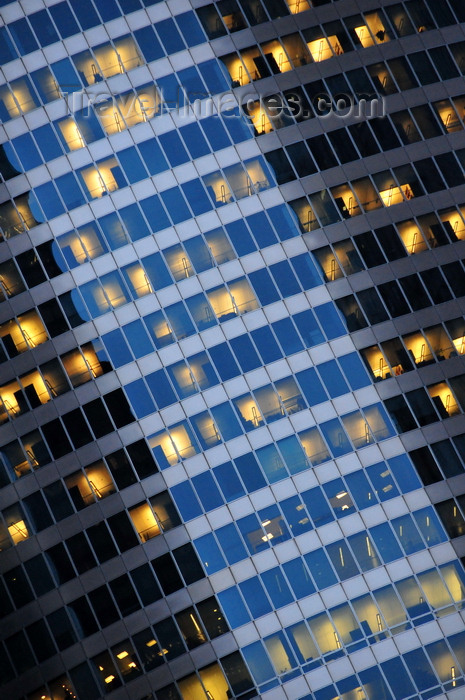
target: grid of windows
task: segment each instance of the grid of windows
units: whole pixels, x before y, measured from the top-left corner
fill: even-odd
[[[428,699],[461,687],[464,682],[463,633],[465,500],[459,489],[464,470],[463,269],[465,154],[463,139],[464,12],[460,0],[368,1],[357,14],[346,0],[225,0],[177,4],[148,0],[68,0],[46,6],[34,0],[28,9],[0,0],[6,20],[0,36],[3,83],[0,89],[2,199],[0,203],[0,489],[1,617],[0,672],[7,694],[26,700],[115,697],[136,700],[214,700],[227,697],[301,700]],[[233,101],[226,109],[208,104],[232,88]]]

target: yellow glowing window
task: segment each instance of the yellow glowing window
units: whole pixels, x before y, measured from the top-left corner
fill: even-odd
[[[354,28],[354,30],[359,39],[360,42],[364,48],[366,48],[374,45],[374,41],[367,26],[363,25],[358,27]]]
[[[29,537],[29,533],[26,524],[24,520],[19,520],[18,522],[12,523],[8,526],[8,531],[15,545],[21,542]]]
[[[58,122],[59,128],[65,142],[71,151],[81,148],[85,145],[84,142],[83,137],[75,121],[71,118],[67,118]]]
[[[324,37],[307,43],[308,48],[311,54],[314,61],[319,62],[326,60],[333,57],[333,53],[331,43]],[[342,53],[342,49],[339,44],[339,42],[336,43],[340,51],[338,52]],[[331,37],[333,38],[337,41],[336,37]]]
[[[379,193],[384,206],[388,207],[399,203],[404,201],[404,195],[406,199],[410,199],[413,197],[413,193],[409,185],[405,185],[401,188],[393,184],[387,189]]]

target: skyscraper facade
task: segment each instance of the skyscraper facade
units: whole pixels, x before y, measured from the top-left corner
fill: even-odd
[[[9,700],[227,700],[370,700],[463,699],[465,692],[465,94],[465,7],[462,0],[135,0],[0,0],[0,229],[0,697]]]

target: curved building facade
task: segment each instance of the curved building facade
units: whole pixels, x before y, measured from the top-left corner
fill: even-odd
[[[0,0],[0,447],[0,696],[8,700],[251,700],[460,700],[465,694],[465,266],[465,11],[462,0],[111,0]]]

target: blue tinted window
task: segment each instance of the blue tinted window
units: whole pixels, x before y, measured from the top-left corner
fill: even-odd
[[[288,205],[279,205],[279,206],[268,209],[267,212],[280,239],[283,240],[301,235],[299,226],[296,220],[296,216],[292,211]]]
[[[152,255],[146,257],[142,259],[143,264],[151,283],[156,290],[160,289],[173,283],[171,276],[165,264],[161,254],[157,252]]]
[[[99,13],[103,21],[106,22],[121,16],[121,11],[114,0],[105,0],[105,3],[98,3],[98,9]]]
[[[247,217],[247,222],[251,230],[259,248],[263,248],[267,246],[272,245],[279,242],[264,212],[259,212]],[[272,268],[277,267],[274,264]],[[280,265],[281,263],[276,264]]]
[[[230,342],[231,346],[243,372],[249,371],[261,366],[261,362],[249,337],[245,335],[231,339]]]
[[[266,305],[279,300],[280,296],[278,291],[275,286],[267,269],[263,268],[250,273],[249,276],[250,281],[259,300],[262,305]]]
[[[156,408],[154,403],[144,383],[143,379],[139,379],[129,384],[124,387],[126,391],[132,409],[135,413],[137,418],[141,418],[154,412],[155,412]]]
[[[224,440],[229,440],[243,433],[240,427],[232,408],[229,403],[224,403],[211,409],[211,412]]]
[[[189,103],[193,103],[197,99],[204,99],[210,96],[200,78],[199,74],[196,67],[191,67],[177,72],[177,77],[179,81],[186,100]]]
[[[239,587],[254,619],[269,612],[271,612],[272,608],[261,583],[256,576],[239,584]]]
[[[184,104],[183,96],[180,90],[178,81],[176,75],[169,75],[158,79],[157,81],[157,85],[161,94],[162,106],[162,110],[163,112],[178,108]]]
[[[103,138],[104,133],[93,110],[91,109],[82,109],[84,110],[79,110],[74,113],[74,118],[84,139],[87,143],[91,143],[96,140]]]
[[[305,504],[315,526],[317,528],[334,520],[334,516],[326,499],[320,487],[316,487],[302,493],[301,496]]]
[[[150,139],[138,144],[138,147],[148,169],[151,175],[157,174],[165,170],[169,167],[160,147],[155,139]]]
[[[300,558],[289,561],[283,564],[283,568],[295,594],[296,598],[302,598],[315,592],[315,588],[312,581],[306,566]]]
[[[211,574],[225,567],[226,563],[214,538],[212,534],[207,534],[193,541],[201,560],[208,575]]]
[[[141,6],[139,0],[118,0],[119,4],[120,5],[123,12],[123,14],[125,14],[138,10],[140,10]]]
[[[220,120],[216,115],[202,120],[201,125],[211,146],[213,152],[231,145],[231,142]],[[226,86],[225,90],[228,90]]]
[[[100,20],[90,0],[68,0],[72,7],[77,17],[82,29],[84,30],[100,24]]]
[[[276,674],[264,649],[260,641],[258,641],[242,649],[243,655],[256,683],[260,684],[271,678],[274,678]]]
[[[147,177],[147,172],[134,146],[118,152],[118,157],[128,180],[131,184],[139,181]]]
[[[153,346],[141,320],[139,319],[127,324],[123,327],[123,331],[130,346],[136,358],[139,358],[153,351]]]
[[[210,91],[214,94],[230,90],[230,77],[226,69],[222,63],[216,59],[212,59],[199,65],[198,67],[205,82]]]
[[[241,483],[231,462],[227,462],[212,469],[225,498],[228,502],[237,499],[246,493]]]
[[[17,57],[17,53],[13,45],[5,27],[0,27],[0,64],[4,65],[6,63],[11,60],[13,60]]]
[[[402,661],[400,658],[393,658],[380,664],[382,669],[389,680],[389,684],[394,694],[396,700],[400,700],[411,695],[413,696],[416,692],[408,674]]]
[[[266,482],[255,457],[251,452],[235,459],[234,462],[248,492],[252,492],[266,486]]]
[[[181,31],[188,46],[194,46],[204,42],[206,40],[205,36],[195,15],[194,12],[187,12],[176,16],[176,21]]]
[[[222,343],[222,344],[209,348],[209,352],[215,366],[222,381],[225,381],[239,375],[240,371],[229,348],[226,343]]]
[[[272,601],[275,608],[278,608],[288,604],[294,600],[294,598],[285,579],[283,574],[279,568],[276,567],[261,574],[261,578],[266,590]]]
[[[176,402],[176,396],[166,375],[165,370],[161,369],[145,377],[150,390],[157,404],[158,408],[163,408]]]
[[[63,154],[63,150],[60,145],[55,135],[51,125],[47,124],[34,130],[34,136],[40,150],[45,161],[51,160]]]
[[[174,187],[161,193],[161,197],[167,209],[174,224],[184,221],[192,216],[178,187]]]
[[[115,330],[105,334],[101,337],[104,342],[106,349],[114,367],[116,368],[132,361],[132,356],[120,329],[115,329]]]
[[[160,135],[158,138],[171,165],[173,167],[189,161],[190,159],[184,147],[178,134],[174,131],[171,131]]]
[[[352,450],[350,443],[339,419],[336,418],[321,424],[320,423],[320,428],[327,443],[334,457],[337,457],[343,455]]]
[[[171,487],[170,492],[181,515],[182,519],[186,521],[196,517],[203,512],[201,507],[190,482],[186,481],[172,487]]]
[[[384,563],[387,563],[403,557],[403,554],[396,539],[392,536],[392,531],[388,523],[383,523],[381,524],[370,528],[370,534]]]
[[[12,22],[8,25],[9,30],[15,42],[18,49],[22,56],[39,48],[38,44],[25,18],[19,20]]]
[[[271,324],[285,355],[290,355],[303,349],[303,345],[290,318],[285,318]]]
[[[27,169],[35,167],[39,165],[43,162],[41,157],[29,133],[13,138],[12,143],[21,162],[24,168]]]
[[[345,476],[345,480],[358,507],[362,509],[373,505],[378,501],[369,482],[363,471],[359,470]]]
[[[294,537],[299,535],[312,529],[312,524],[305,509],[303,507],[301,499],[297,496],[293,496],[280,502],[280,506],[284,514],[284,515]]]
[[[298,373],[297,372],[296,377],[305,396],[309,405],[312,406],[327,400],[327,395],[313,367]]]
[[[112,213],[98,219],[99,224],[111,249],[114,250],[130,242],[125,229],[121,223],[116,213]]]
[[[42,10],[33,14],[29,15],[29,20],[38,39],[42,47],[47,46],[59,40],[59,37],[53,25],[50,21],[50,18],[46,10]]]
[[[118,210],[124,225],[132,241],[138,240],[149,235],[149,231],[137,205],[133,204]]]
[[[283,297],[288,297],[301,292],[301,288],[292,270],[288,261],[281,261],[281,262],[270,265],[269,268],[272,275]]]
[[[186,143],[192,158],[197,158],[210,153],[210,149],[197,123],[193,123],[182,127],[179,130]]]
[[[264,364],[275,361],[276,360],[282,358],[282,353],[269,327],[264,327],[251,331],[251,336],[257,347]]]
[[[253,138],[253,130],[249,122],[242,112],[241,114],[237,108],[236,108],[231,110],[223,111],[222,116],[227,130],[235,143],[239,143],[245,140]]]
[[[308,253],[293,257],[290,261],[298,277],[303,288],[306,290],[322,284],[322,280],[317,271],[316,267]]]
[[[327,557],[323,549],[320,549],[309,553],[304,556],[306,562],[318,589],[322,589],[332,585],[338,581],[330,565]]]
[[[241,596],[236,587],[232,587],[217,594],[221,607],[227,619],[229,626],[233,629],[247,623],[250,619],[250,615],[246,609]]]
[[[424,549],[424,544],[420,534],[409,513],[406,515],[392,520],[391,523],[406,554],[412,554],[420,550]]]
[[[79,32],[79,28],[75,19],[67,3],[66,2],[62,2],[49,7],[49,11],[59,31],[62,38],[66,38]]]
[[[346,334],[346,331],[342,322],[332,302],[328,302],[328,303],[315,307],[314,311],[329,340]]]
[[[70,93],[81,89],[81,82],[69,58],[65,58],[57,62],[50,64],[58,84],[63,93]]]
[[[311,310],[307,310],[294,315],[293,319],[306,345],[306,347],[311,347],[324,341],[324,337],[312,311]]]
[[[133,32],[133,33],[141,49],[147,63],[148,62],[155,60],[165,55],[165,54],[152,27],[144,27]]]
[[[51,72],[47,66],[38,70],[30,72],[30,76],[38,95],[44,104],[60,97],[60,94],[55,81]]]
[[[293,435],[278,441],[278,446],[283,456],[288,469],[291,474],[297,473],[309,467],[306,456],[297,438]]]
[[[391,472],[384,462],[383,462],[367,467],[366,471],[372,484],[373,484],[376,494],[380,501],[384,501],[399,495],[399,492],[393,480]]]
[[[167,53],[170,54],[185,49],[185,45],[172,18],[156,23],[155,27]]]
[[[181,187],[188,202],[195,216],[197,216],[212,209],[211,203],[200,180],[193,180],[183,184]]]
[[[371,384],[369,377],[363,363],[356,352],[337,358],[348,380],[352,390],[355,390]]]
[[[186,304],[193,318],[198,330],[202,330],[212,326],[212,325],[216,325],[216,320],[210,305],[204,294],[205,293],[200,293],[186,299]]]
[[[64,209],[63,205],[59,198],[53,183],[49,182],[35,188],[35,192],[38,201],[45,215],[46,219],[50,219],[63,213]]]
[[[226,230],[238,256],[245,255],[256,250],[256,247],[248,230],[243,220],[239,220],[226,225]]]
[[[238,533],[234,524],[231,523],[227,525],[216,529],[215,533],[229,564],[231,565],[248,557],[247,552]]]
[[[196,476],[192,477],[192,483],[196,491],[203,506],[206,511],[216,508],[224,504],[224,501],[214,480],[210,472],[205,472]]]
[[[142,210],[150,224],[151,229],[154,233],[170,226],[170,222],[159,198],[157,194],[143,200],[140,203]]]
[[[439,684],[424,651],[421,649],[417,649],[413,651],[407,652],[402,656],[418,689],[422,691],[435,686]]]
[[[429,547],[433,546],[448,539],[436,513],[431,506],[429,506],[413,513],[413,516],[422,534],[425,541]]]
[[[277,448],[273,443],[256,450],[256,455],[267,478],[270,483],[273,483],[287,477],[288,476],[288,472],[282,459],[278,452]]]
[[[85,203],[86,200],[81,190],[74,174],[75,173],[68,173],[55,179],[56,185],[67,208],[70,209],[77,207]]]
[[[318,365],[318,371],[322,379],[324,384],[332,399],[333,398],[349,392],[349,388],[346,383],[342,374],[335,360],[332,360]]]

